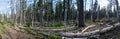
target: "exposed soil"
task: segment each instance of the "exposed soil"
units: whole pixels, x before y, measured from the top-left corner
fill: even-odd
[[[1,35],[2,39],[35,39],[34,36],[33,36],[29,34],[24,33],[16,30],[12,28],[7,27],[6,26],[5,31],[6,29],[5,34]]]

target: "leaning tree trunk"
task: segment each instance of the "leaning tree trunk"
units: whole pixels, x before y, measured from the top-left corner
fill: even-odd
[[[79,14],[78,17],[78,27],[84,27],[85,26],[84,21],[84,16],[83,12],[84,8],[84,1],[82,0],[77,0],[78,13]]]

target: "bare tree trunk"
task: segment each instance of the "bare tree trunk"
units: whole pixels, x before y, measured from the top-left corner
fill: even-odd
[[[10,6],[11,10],[11,19],[10,20],[13,24],[14,20],[14,0],[11,0],[10,5],[11,3],[11,8]]]
[[[100,6],[98,6],[97,18],[98,22],[99,20],[99,16]]]
[[[93,11],[91,11],[91,25],[93,22]]]
[[[15,27],[17,25],[17,21],[18,13],[18,4],[19,4],[18,0],[16,0],[16,8],[17,6],[16,11],[15,22]]]
[[[34,13],[34,9],[32,7],[32,28],[34,25],[34,18],[35,20],[34,16],[35,18],[34,14],[35,15]]]
[[[85,11],[84,13],[84,23],[86,19],[85,20],[86,16],[86,13]],[[87,0],[85,0],[85,10],[86,11],[86,4]]]
[[[79,13],[78,18],[78,27],[84,27],[85,26],[84,21],[84,16],[83,12],[84,8],[84,1],[82,0],[77,0],[78,13]]]
[[[22,25],[22,13],[21,8],[22,4],[21,6],[21,0],[20,1],[20,25]]]
[[[67,8],[66,4],[66,0],[64,0],[64,27],[66,27],[67,15],[67,9],[65,8]]]
[[[91,5],[92,7],[91,10],[92,8],[91,13],[91,25],[93,21],[93,0],[92,1],[92,5]]]
[[[16,0],[16,12],[15,23],[15,27],[18,23],[19,22],[20,24],[20,17],[18,20],[18,17],[22,16],[18,14],[20,14],[20,4],[21,0]]]
[[[44,8],[43,10],[44,5],[40,10],[42,13],[38,12],[40,13],[40,27],[43,27],[43,18]]]
[[[116,9],[117,17],[118,23],[120,21],[119,18],[119,10],[118,12],[119,8],[118,10],[119,5],[118,0],[114,0],[116,1],[116,5],[118,5],[116,7],[117,11]]]
[[[107,15],[106,19],[110,19],[109,18],[108,8],[106,6],[106,15]]]
[[[23,19],[24,18],[23,22],[26,23],[26,8],[25,10],[26,6],[26,1],[28,0],[24,0],[23,7],[23,17],[24,15]]]

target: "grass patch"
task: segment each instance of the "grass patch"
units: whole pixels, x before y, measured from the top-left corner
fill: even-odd
[[[49,35],[50,39],[60,39],[60,37],[56,35]]]
[[[91,23],[91,20],[86,20],[85,22],[86,26],[88,26],[93,24],[97,24],[100,23],[96,20]]]
[[[65,26],[61,23],[56,23],[54,24],[50,24],[45,27],[60,27]]]
[[[5,27],[13,27],[14,25],[12,22],[8,21],[2,21],[4,22],[0,22],[0,35],[4,34],[5,32]]]
[[[4,33],[5,32],[5,28],[1,23],[0,25],[0,35]]]
[[[13,23],[7,21],[5,22],[0,22],[0,35],[5,33],[5,26],[10,27],[14,25]]]
[[[23,25],[26,27],[29,27],[33,24],[31,22],[27,22]]]
[[[25,33],[32,34],[37,34],[35,31],[29,28],[24,29],[25,31]]]
[[[37,32],[29,28],[24,29],[25,31],[25,33],[34,35],[36,38],[37,39],[44,39],[44,36],[43,36]]]

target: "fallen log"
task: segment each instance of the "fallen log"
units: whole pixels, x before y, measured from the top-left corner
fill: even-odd
[[[76,33],[68,32],[62,32],[61,31],[60,36],[69,37],[84,37],[93,35],[102,33],[112,30],[112,29],[117,27],[120,26],[120,23],[116,23],[116,24],[113,25],[115,26],[111,25],[107,25],[110,26],[102,29],[100,29],[88,32],[80,32]]]

